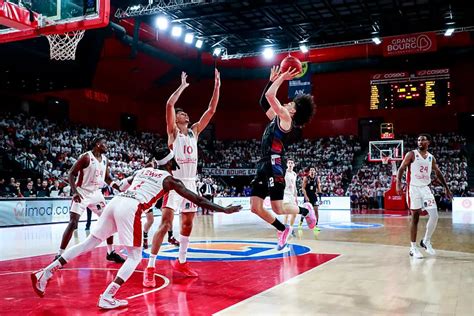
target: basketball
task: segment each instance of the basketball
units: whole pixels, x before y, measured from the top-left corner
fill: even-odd
[[[281,60],[280,69],[281,72],[285,72],[290,68],[296,69],[298,73],[301,73],[302,71],[302,65],[301,61],[297,58],[290,55]]]

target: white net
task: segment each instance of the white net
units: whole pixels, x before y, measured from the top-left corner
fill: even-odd
[[[75,60],[76,54],[77,46],[79,42],[83,37],[85,32],[83,29],[74,31],[62,34],[54,34],[46,35],[48,39],[50,46],[50,59],[55,60],[62,60],[60,61],[69,60]]]

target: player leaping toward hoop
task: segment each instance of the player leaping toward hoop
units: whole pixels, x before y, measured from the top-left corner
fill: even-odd
[[[167,102],[166,109],[166,117],[168,140],[168,146],[175,152],[177,160],[180,165],[180,169],[173,172],[173,176],[182,181],[187,189],[197,194],[196,181],[197,174],[198,152],[197,142],[200,133],[205,129],[215,113],[219,99],[220,81],[220,72],[215,68],[214,90],[208,108],[203,114],[198,122],[193,124],[189,129],[189,116],[183,109],[174,107],[181,94],[189,85],[187,81],[187,76],[184,71],[181,75],[181,83],[177,90],[171,95]],[[172,264],[175,269],[187,276],[196,277],[197,273],[191,270],[187,264],[186,259],[187,251],[189,243],[189,237],[192,231],[194,217],[197,211],[196,205],[179,195],[174,191],[170,191],[167,195],[163,197],[162,214],[162,220],[160,226],[153,236],[150,258],[149,257],[148,266],[143,276],[143,285],[146,287],[155,287],[154,275],[155,261],[163,240],[164,235],[172,228],[173,218],[175,210],[180,211],[181,215],[181,226],[178,257]]]
[[[426,252],[434,256],[436,253],[431,244],[431,238],[437,225],[438,219],[438,212],[435,199],[429,187],[431,180],[431,174],[433,170],[445,189],[447,198],[453,197],[449,189],[442,173],[439,169],[434,156],[428,152],[428,147],[430,143],[430,136],[426,134],[420,134],[417,140],[418,148],[409,152],[405,157],[397,173],[396,188],[398,194],[402,194],[401,181],[406,168],[408,168],[406,179],[407,185],[406,193],[408,206],[412,213],[411,229],[410,234],[411,239],[410,256],[417,258],[423,258],[422,254],[418,249],[416,243],[417,229],[420,213],[423,209],[427,211],[429,215],[424,238],[420,242],[420,246],[426,249]]]
[[[278,250],[284,249],[293,227],[282,223],[272,214],[263,208],[263,202],[266,196],[270,195],[272,210],[277,214],[300,214],[305,217],[311,230],[315,227],[316,221],[314,210],[310,203],[305,203],[303,208],[293,204],[283,203],[285,186],[285,148],[288,137],[294,126],[302,126],[309,122],[314,114],[315,106],[312,95],[299,95],[290,102],[282,105],[276,96],[278,89],[284,81],[293,79],[297,75],[297,71],[291,68],[281,74],[278,67],[274,66],[271,70],[270,81],[267,85],[261,98],[260,103],[270,121],[263,134],[261,148],[261,158],[257,165],[257,174],[252,182],[251,205],[251,211],[273,226],[278,230]]]

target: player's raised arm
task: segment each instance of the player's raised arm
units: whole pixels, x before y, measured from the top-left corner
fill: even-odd
[[[184,72],[182,72],[181,77],[181,83],[177,90],[170,96],[167,102],[166,107],[166,113],[167,133],[169,138],[168,143],[170,142],[170,137],[173,137],[173,141],[176,135],[177,129],[176,122],[175,105],[181,94],[189,85],[187,82],[187,74]]]
[[[198,122],[197,122],[191,127],[196,134],[198,135],[206,128],[216,111],[217,105],[219,100],[221,83],[219,70],[215,69],[215,75],[213,95],[212,96],[207,110],[203,114]]]
[[[267,100],[265,96],[266,93],[272,84],[278,77],[280,74],[279,66],[272,66],[269,81],[265,87],[263,92],[260,98],[259,103],[262,108],[269,119],[272,120],[275,116],[276,115],[271,106]]]
[[[277,92],[279,88],[284,81],[293,79],[298,73],[296,69],[290,68],[285,72],[280,74],[276,80],[273,83],[265,94],[265,96],[271,107],[275,113],[280,119],[280,123],[281,127],[285,130],[290,130],[291,128],[292,120],[289,112],[286,108],[282,106],[280,102],[277,98]]]

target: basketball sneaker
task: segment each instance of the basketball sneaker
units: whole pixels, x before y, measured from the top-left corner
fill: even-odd
[[[101,294],[98,303],[98,307],[104,309],[113,309],[128,306],[128,301],[126,300],[120,300],[113,297],[107,297]]]
[[[436,251],[434,250],[430,241],[428,241],[424,242],[423,238],[420,242],[420,246],[425,249],[427,253],[434,256],[435,254],[436,256]]]
[[[290,236],[292,231],[292,227],[288,225],[285,225],[285,228],[286,227],[284,231],[278,231],[278,245],[277,250],[279,251],[281,250],[287,245],[289,237]]]
[[[48,277],[46,272],[46,270],[42,269],[31,273],[32,288],[39,297],[43,297],[50,277],[52,277],[50,273]]]
[[[125,261],[125,259],[123,258],[118,254],[114,251],[113,251],[109,254],[108,252],[106,258],[109,261],[114,261],[116,263],[124,263]]]
[[[307,224],[310,229],[313,229],[316,225],[316,219],[315,212],[311,203],[307,202],[303,204],[303,207],[307,208],[309,211],[309,212],[305,217]]]
[[[155,275],[154,272],[155,272],[155,268],[153,267],[147,267],[144,272],[143,275],[143,286],[146,287],[156,287]]]
[[[411,247],[410,250],[409,255],[417,259],[422,259],[423,257],[422,253],[421,253],[417,247]]]
[[[178,240],[176,240],[174,236],[172,236],[168,238],[168,243],[169,243],[177,247],[179,247],[180,244]]]
[[[198,273],[197,273],[191,269],[190,268],[187,262],[182,263],[181,264],[177,258],[176,260],[172,261],[171,264],[175,271],[177,271],[183,274],[188,277],[198,277]]]

